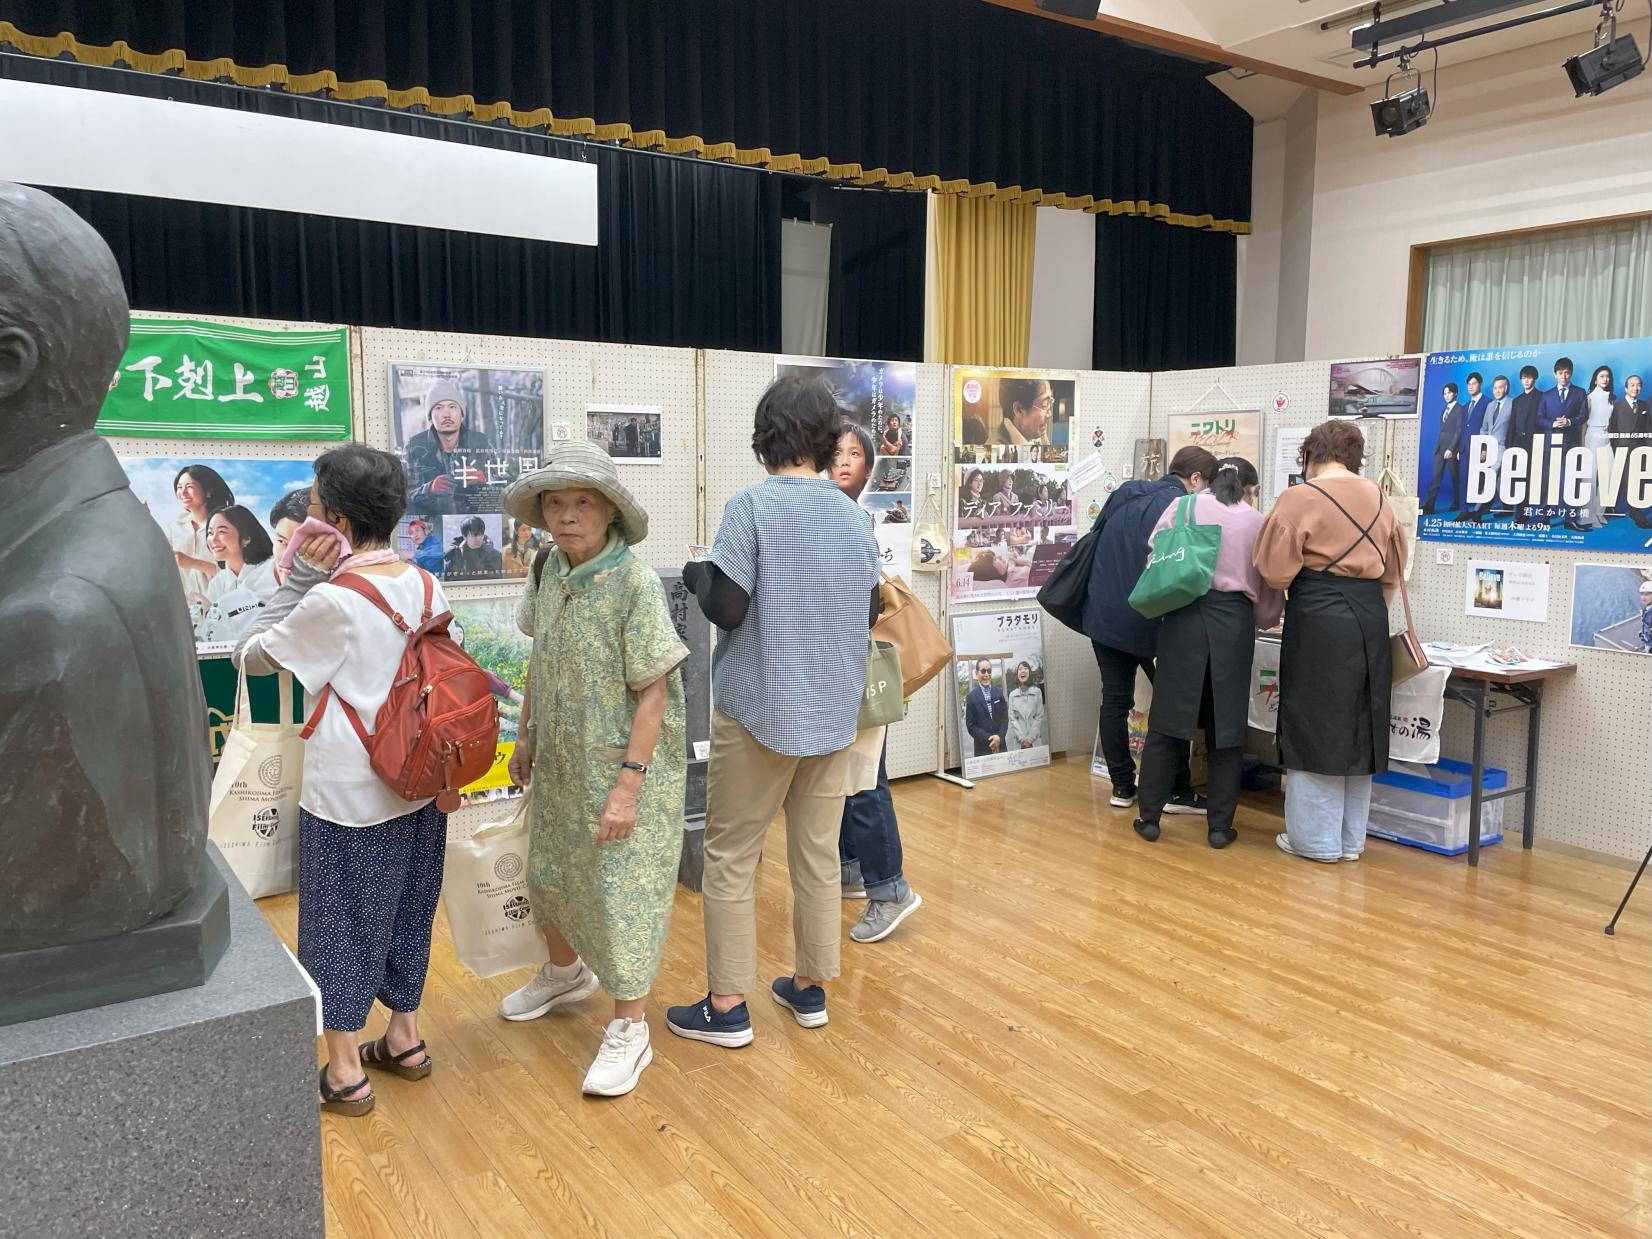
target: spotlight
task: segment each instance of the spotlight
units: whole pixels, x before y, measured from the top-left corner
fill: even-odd
[[[1395,95],[1392,90],[1393,73],[1385,81],[1384,98],[1370,104],[1375,134],[1379,136],[1399,137],[1425,125],[1433,111],[1427,90],[1423,88],[1421,71],[1417,70],[1412,88]],[[1399,73],[1404,74],[1411,72],[1410,52],[1402,50],[1399,59]]]
[[[1564,66],[1577,96],[1597,96],[1634,78],[1642,72],[1644,64],[1633,36],[1625,34],[1595,47],[1590,51],[1568,59]]]

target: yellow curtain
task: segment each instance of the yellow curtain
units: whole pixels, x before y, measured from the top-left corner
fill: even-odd
[[[929,362],[1020,368],[1027,364],[1034,264],[1036,207],[981,198],[972,199],[954,195],[931,195],[930,298],[931,330],[926,332]]]

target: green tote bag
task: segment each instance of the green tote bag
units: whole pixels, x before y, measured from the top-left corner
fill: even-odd
[[[901,721],[903,714],[903,679],[898,649],[893,643],[872,638],[869,642],[865,693],[858,713],[857,730],[889,725]]]
[[[1189,494],[1179,500],[1175,518],[1171,526],[1155,534],[1148,563],[1128,599],[1130,606],[1148,618],[1157,618],[1195,602],[1210,590],[1221,542],[1222,526],[1214,524],[1199,525],[1194,516],[1195,494]]]

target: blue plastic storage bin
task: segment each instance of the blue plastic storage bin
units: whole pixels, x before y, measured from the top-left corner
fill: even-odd
[[[1444,758],[1430,766],[1402,763],[1374,778],[1368,835],[1449,856],[1461,855],[1468,849],[1471,764]],[[1481,803],[1481,846],[1493,845],[1502,839],[1503,800]],[[1489,767],[1484,770],[1482,792],[1499,792],[1509,785],[1506,771]]]

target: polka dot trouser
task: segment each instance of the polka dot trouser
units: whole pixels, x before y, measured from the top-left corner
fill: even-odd
[[[353,1031],[363,1028],[375,998],[392,1011],[414,1011],[420,1004],[427,972],[433,921],[442,883],[447,819],[434,804],[372,827],[343,827],[301,810],[299,844],[299,959],[321,991],[324,1026],[332,1030]]]

